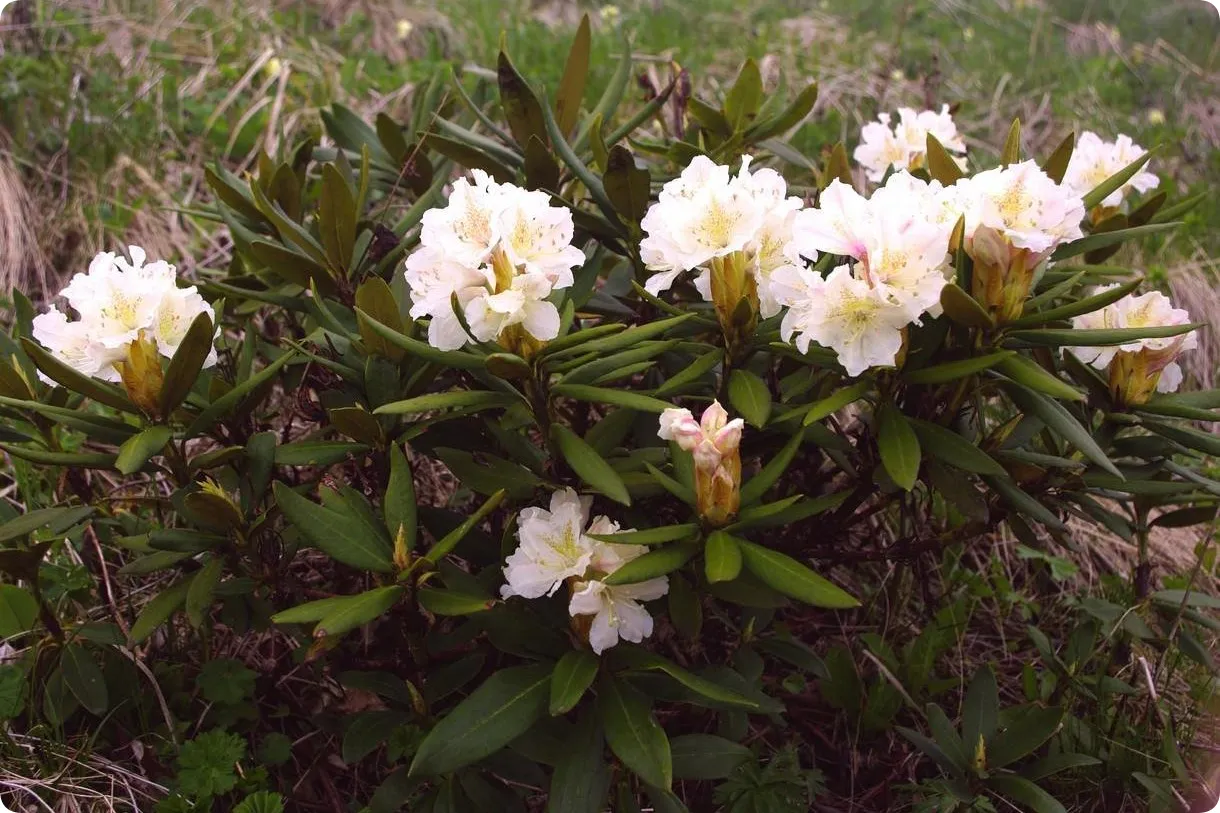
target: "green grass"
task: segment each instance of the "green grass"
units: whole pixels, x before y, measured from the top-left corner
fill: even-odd
[[[1125,132],[1145,146],[1163,145],[1154,168],[1183,195],[1212,187],[1220,177],[1220,119],[1209,125],[1205,112],[1220,64],[1216,44],[1220,19],[1200,0],[1148,3],[1144,0],[869,0],[702,0],[698,3],[625,1],[613,15],[601,7],[554,3],[534,12],[525,0],[454,0],[443,7],[444,17],[380,4],[343,4],[337,14],[309,1],[269,8],[258,2],[189,6],[160,0],[108,0],[90,12],[40,1],[30,30],[10,34],[0,72],[0,124],[9,136],[11,154],[34,198],[39,242],[60,273],[76,270],[93,250],[150,233],[155,240],[173,205],[198,205],[202,163],[218,158],[247,166],[257,149],[319,132],[317,109],[337,100],[363,111],[394,109],[403,89],[447,63],[492,65],[503,35],[515,62],[534,80],[554,89],[562,73],[572,24],[587,9],[596,19],[590,97],[608,81],[623,46],[618,29],[631,35],[633,51],[666,77],[670,58],[691,72],[697,93],[716,97],[747,55],[764,61],[794,85],[816,77],[823,85],[819,110],[792,140],[810,154],[842,138],[852,144],[862,123],[883,109],[946,102],[959,105],[958,119],[977,155],[994,154],[1015,114],[1026,122],[1026,147],[1042,156],[1068,131],[1089,127],[1106,136]],[[1220,208],[1213,200],[1191,215],[1184,230],[1140,256],[1154,275],[1182,262],[1208,266],[1220,247]],[[242,80],[264,52],[289,71],[277,113],[278,75],[268,65]],[[192,246],[205,244],[209,225],[177,219]],[[399,37],[398,20],[412,20],[410,36]]]

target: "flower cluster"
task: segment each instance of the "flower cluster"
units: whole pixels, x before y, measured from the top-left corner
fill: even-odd
[[[1094,132],[1084,131],[1077,140],[1062,183],[1077,194],[1083,196],[1143,155],[1145,151],[1128,136],[1120,134],[1114,142],[1105,142]],[[1158,187],[1158,177],[1145,169],[1138,172],[1125,183],[1101,201],[1101,207],[1112,209],[1121,205],[1124,199],[1132,189],[1141,194]]]
[[[971,294],[1002,322],[1018,317],[1044,262],[1059,245],[1083,237],[1081,226],[1085,213],[1082,197],[1069,187],[1057,183],[1031,160],[985,171],[954,184],[965,221],[965,247],[974,262]]]
[[[727,412],[717,401],[713,401],[697,422],[689,410],[673,408],[664,410],[660,417],[659,438],[674,442],[681,448],[692,453],[695,465],[695,479],[697,506],[700,516],[710,523],[718,525],[724,524],[736,514],[740,503],[741,464],[739,446],[744,424],[741,418],[729,420]]]
[[[789,308],[781,326],[781,336],[806,352],[811,341],[835,350],[850,375],[858,375],[869,367],[894,365],[903,343],[903,329],[926,314],[938,315],[940,294],[947,282],[949,236],[959,216],[955,188],[946,189],[936,182],[928,183],[900,170],[868,199],[836,179],[822,194],[818,207],[796,213],[792,238],[786,250],[792,264],[776,271],[771,278],[777,300]],[[826,278],[803,266],[804,259],[816,259],[820,253],[855,259],[854,265],[838,265]]]
[[[789,263],[783,249],[789,240],[794,216],[803,204],[800,198],[787,196],[785,179],[770,168],[749,172],[750,156],[742,156],[740,173],[731,177],[728,166],[718,165],[705,156],[697,156],[675,180],[666,183],[641,223],[645,236],[640,245],[641,255],[648,269],[655,272],[645,283],[646,290],[655,295],[671,287],[682,272],[700,269],[695,285],[705,299],[720,304],[715,276],[729,274],[716,264],[737,260],[750,278],[730,287],[733,300],[725,304],[730,312],[742,296],[749,296],[751,283],[755,289],[761,315],[765,318],[779,313],[780,305],[770,293],[768,281],[773,272]]]
[[[1182,352],[1196,348],[1198,343],[1195,330],[1171,337],[1143,339],[1117,346],[1070,347],[1071,352],[1082,361],[1108,373],[1111,389],[1122,404],[1137,404],[1145,402],[1154,392],[1174,392],[1180,387],[1183,377],[1182,370],[1176,361]],[[1127,296],[1098,311],[1073,318],[1073,326],[1078,329],[1129,329],[1186,325],[1191,323],[1189,312],[1174,307],[1164,294],[1155,291],[1136,296]],[[1117,286],[1106,286],[1097,292],[1103,292]]]
[[[557,337],[560,321],[557,307],[546,299],[553,291],[573,284],[572,269],[586,261],[582,251],[571,244],[574,228],[570,210],[550,205],[548,194],[494,181],[482,170],[472,170],[474,184],[462,178],[455,182],[446,207],[431,209],[423,215],[420,248],[407,259],[405,276],[410,289],[412,318],[430,317],[428,340],[435,348],[457,350],[473,338],[479,341],[496,341],[515,348],[523,331],[534,340],[545,341]]]
[[[910,108],[898,108],[899,121],[891,126],[892,118],[888,113],[881,113],[877,121],[866,124],[861,131],[861,142],[853,152],[854,159],[863,167],[868,178],[874,182],[881,181],[889,170],[914,170],[922,168],[926,162],[927,137],[931,133],[950,153],[966,153],[966,146],[959,133],[947,105],[943,105],[939,112],[931,110],[917,111]],[[965,169],[966,162],[964,155],[956,160]]]
[[[504,572],[506,583],[500,591],[504,599],[516,596],[531,599],[552,595],[566,582],[570,591],[569,614],[588,623],[587,634],[590,645],[598,655],[621,640],[639,642],[653,634],[653,619],[640,602],[658,599],[668,592],[668,578],[659,577],[628,585],[606,585],[602,579],[647,551],[644,546],[607,543],[591,537],[621,532],[617,523],[602,515],[589,522],[591,498],[578,496],[571,488],[552,493],[549,511],[533,506],[522,510],[518,518],[518,548],[507,558]]]
[[[33,337],[61,362],[84,375],[114,382],[122,380],[121,369],[128,359],[133,343],[155,343],[155,351],[166,357],[173,357],[194,320],[203,312],[214,318],[214,312],[194,287],[178,288],[175,267],[163,261],[146,263],[146,252],[138,246],[128,246],[130,260],[110,252],[98,254],[91,262],[87,273],[75,275],[60,293],[80,318],[72,320],[55,306],[33,319]],[[213,366],[217,360],[214,348],[203,366]]]

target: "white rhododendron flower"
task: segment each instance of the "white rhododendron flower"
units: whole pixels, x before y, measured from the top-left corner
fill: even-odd
[[[1120,134],[1114,142],[1103,141],[1096,133],[1085,130],[1077,140],[1063,179],[1063,185],[1082,197],[1147,152],[1125,135]],[[1143,194],[1159,186],[1159,178],[1144,168],[1101,201],[1101,206],[1110,208],[1118,207],[1131,189]]]
[[[782,286],[781,300],[790,307],[781,325],[781,336],[786,341],[793,341],[802,352],[807,352],[811,341],[833,350],[850,376],[858,376],[870,367],[894,366],[903,342],[902,329],[910,323],[909,310],[880,288],[854,275],[851,267],[843,265],[836,268],[824,279],[813,271],[804,269],[777,273],[777,286]]]
[[[428,343],[442,350],[456,350],[471,340],[454,310],[454,296],[475,340],[501,341],[507,329],[518,325],[535,340],[545,341],[558,336],[559,318],[557,309],[547,299],[553,291],[573,284],[572,269],[584,263],[584,252],[572,244],[574,227],[570,210],[552,205],[547,194],[493,181],[484,171],[472,170],[473,183],[462,178],[455,182],[447,206],[430,210],[423,217],[420,248],[406,259],[405,278],[410,289],[412,318],[430,317]]]
[[[61,294],[80,318],[71,322],[65,313],[54,307],[33,319],[33,338],[45,347],[58,359],[82,374],[115,382],[121,380],[116,365],[126,359],[130,343],[141,339],[156,342],[158,353],[171,358],[180,345],[194,320],[203,312],[214,318],[214,311],[193,286],[178,288],[175,267],[163,261],[147,263],[144,249],[129,245],[130,259],[108,252],[96,255],[85,274],[75,274]],[[214,365],[217,359],[214,347],[204,362],[205,367]]]
[[[652,635],[654,624],[653,618],[640,602],[659,599],[668,592],[668,578],[663,576],[637,583],[625,585],[608,585],[598,580],[574,583],[568,610],[572,616],[594,615],[590,628],[588,640],[595,653],[599,654],[623,640],[637,643]],[[637,556],[647,552],[643,546],[630,546],[638,548]]]
[[[913,170],[923,167],[926,162],[927,135],[931,134],[951,153],[965,154],[966,146],[959,133],[947,105],[943,105],[940,111],[927,110],[919,111],[909,108],[899,108],[899,122],[891,126],[892,118],[888,113],[879,114],[878,121],[867,123],[861,130],[861,142],[853,152],[853,157],[864,169],[868,179],[877,183],[891,170]],[[965,156],[956,159],[965,168]]]
[[[531,599],[554,594],[566,579],[583,577],[593,558],[593,541],[584,534],[592,498],[580,497],[573,489],[563,489],[552,494],[549,510],[533,507],[524,508],[519,514],[517,532],[519,547],[507,558],[504,572],[507,583],[501,590],[502,597],[520,596]]]
[[[545,299],[552,289],[552,283],[541,274],[521,274],[512,278],[511,288],[494,294],[485,289],[478,290],[476,295],[465,305],[465,315],[472,333],[481,341],[495,341],[509,327],[520,324],[534,337],[540,339],[550,339],[558,335],[560,317],[556,306]]]
[[[786,182],[775,170],[764,168],[750,173],[751,156],[742,156],[739,175],[731,176],[728,166],[718,165],[705,156],[696,156],[676,179],[666,183],[641,223],[646,235],[640,244],[641,256],[652,274],[645,283],[646,290],[656,296],[671,287],[682,272],[702,269],[695,283],[705,299],[712,299],[707,267],[713,261],[742,251],[748,258],[749,269],[758,285],[762,314],[768,317],[778,312],[778,306],[765,290],[770,272],[787,263],[782,247],[789,241],[793,214],[803,206],[800,198],[787,196]]]
[[[955,184],[966,219],[966,239],[971,239],[977,230],[984,227],[996,231],[1013,248],[1026,250],[1036,255],[1045,255],[1060,244],[1082,238],[1081,222],[1085,215],[1082,197],[1070,188],[1056,183],[1033,161],[1029,160],[1002,168],[987,170]]]
[[[794,265],[778,269],[771,275],[771,287],[777,302],[789,308],[781,326],[782,338],[793,341],[805,353],[812,341],[834,350],[851,375],[858,375],[870,366],[892,366],[902,345],[902,329],[908,324],[921,322],[923,315],[940,315],[940,295],[948,280],[948,241],[959,216],[959,191],[934,182],[930,184],[900,170],[867,199],[836,179],[823,191],[818,207],[796,212],[787,254]],[[825,279],[798,264],[817,259],[821,253],[855,258],[855,266],[839,266]]]
[[[593,615],[588,634],[590,645],[598,655],[621,640],[639,642],[653,633],[653,619],[639,602],[662,597],[668,590],[668,578],[661,577],[630,585],[608,586],[600,580],[649,550],[645,546],[608,543],[593,539],[592,535],[616,534],[622,531],[617,523],[602,515],[588,523],[591,498],[578,496],[571,488],[552,493],[550,511],[534,507],[523,509],[518,518],[518,548],[507,558],[504,572],[507,583],[500,590],[504,599],[516,596],[531,599],[553,594],[567,581],[570,585],[569,613],[574,617]]]
[[[1099,369],[1119,369],[1111,365],[1117,360],[1137,360],[1140,364],[1139,374],[1147,376],[1159,375],[1154,388],[1161,392],[1172,392],[1177,390],[1183,378],[1181,368],[1175,361],[1183,351],[1196,349],[1198,345],[1197,332],[1191,331],[1177,336],[1142,339],[1116,346],[1089,346],[1068,348],[1078,359]],[[1154,291],[1137,296],[1127,296],[1099,310],[1073,318],[1073,327],[1080,329],[1137,329],[1191,324],[1191,318],[1186,310],[1173,307],[1172,301],[1162,293]],[[1094,293],[1100,293],[1118,286],[1101,287]],[[1124,368],[1123,374],[1129,376],[1132,372]]]

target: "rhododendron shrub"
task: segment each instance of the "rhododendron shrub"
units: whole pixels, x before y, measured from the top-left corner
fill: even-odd
[[[481,71],[460,77],[458,97],[420,88],[407,122],[382,115],[371,125],[341,107],[324,111],[327,139],[262,159],[248,177],[209,167],[215,213],[232,235],[233,263],[180,282],[166,259],[104,254],[42,308],[22,299],[0,371],[1,449],[26,465],[67,472],[48,512],[0,525],[0,537],[16,545],[0,563],[19,591],[31,718],[61,725],[163,725],[159,693],[130,690],[158,676],[128,666],[225,640],[225,653],[245,653],[244,636],[262,635],[270,690],[308,677],[380,698],[372,705],[317,715],[276,694],[276,720],[300,765],[345,762],[374,778],[357,804],[376,810],[709,810],[715,781],[764,810],[771,757],[789,742],[827,774],[828,809],[844,809],[852,786],[846,760],[798,744],[809,707],[863,746],[878,732],[898,732],[930,759],[908,758],[916,801],[962,797],[1023,808],[1049,774],[1042,756],[1087,772],[1111,722],[1080,712],[1092,694],[1134,679],[1125,671],[1083,677],[1066,648],[1155,661],[1161,652],[1199,653],[1180,637],[1216,623],[1185,582],[1160,591],[1147,548],[1150,523],[1172,508],[1181,522],[1214,512],[1220,487],[1200,461],[1218,443],[1187,422],[1215,420],[1220,393],[1197,390],[1181,363],[1203,328],[1142,280],[1141,269],[1099,263],[1129,240],[1171,227],[1185,208],[1155,196],[1146,154],[1126,140],[1084,136],[1047,156],[1023,154],[1020,132],[971,134],[1004,150],[966,149],[948,108],[880,117],[861,133],[854,172],[844,144],[803,155],[784,139],[812,113],[817,88],[766,98],[753,61],[719,102],[673,97],[682,75],[643,106],[618,107],[633,68],[630,48],[601,100],[583,98],[588,39],[578,39],[554,100],[527,82],[503,53],[487,107]],[[1097,615],[1088,643],[1052,641],[1036,627],[1011,647],[1031,669],[1026,683],[998,688],[981,669],[957,732],[957,654],[915,628],[942,614],[940,570],[971,570],[974,551],[1014,534],[1033,561],[1054,561],[1048,540],[1075,550],[1068,520],[1125,538],[1140,554],[1134,572],[1112,573],[1124,596],[1071,606]],[[80,538],[83,522],[105,552],[120,624],[103,636],[68,591],[43,591],[38,565],[49,546]],[[1177,710],[1144,716],[1156,748],[1176,742]],[[224,726],[265,711],[227,708]]]

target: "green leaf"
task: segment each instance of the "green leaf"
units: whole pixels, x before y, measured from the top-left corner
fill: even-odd
[[[1148,338],[1167,338],[1190,332],[1204,326],[1203,322],[1190,324],[1155,327],[1119,329],[1049,329],[1015,330],[1007,334],[1008,338],[1030,345],[1058,347],[1101,346],[1113,346],[1125,344]]]
[[[389,450],[390,472],[383,504],[383,513],[386,525],[392,539],[396,538],[400,532],[404,535],[407,552],[415,549],[418,529],[416,496],[414,490],[412,473],[404,451],[398,444],[393,444]]]
[[[263,385],[277,375],[280,369],[296,356],[294,351],[285,352],[257,373],[236,384],[233,388],[210,404],[198,415],[185,432],[186,437],[195,437],[209,430],[216,421],[234,411],[242,400],[248,395],[259,390]]]
[[[160,397],[161,415],[168,416],[176,410],[195,385],[203,366],[212,350],[215,331],[210,315],[205,312],[199,314],[191,324],[170,361],[164,376]]]
[[[1020,162],[1021,158],[1021,123],[1019,118],[1014,119],[1001,152],[1000,159],[1000,166],[1006,166]]]
[[[0,584],[0,637],[7,640],[32,630],[37,620],[39,611],[37,602],[33,596],[23,588],[9,584]]]
[[[404,400],[385,404],[375,409],[373,414],[414,414],[449,409],[483,409],[506,408],[522,402],[518,397],[502,392],[471,390],[456,390],[445,392],[427,394]]]
[[[85,647],[77,644],[70,644],[63,649],[60,661],[60,667],[65,685],[87,711],[98,716],[104,715],[109,707],[109,698],[104,675]]]
[[[602,813],[606,808],[607,794],[611,780],[609,766],[604,756],[604,736],[595,714],[587,712],[576,725],[574,731],[565,741],[565,747],[552,775],[547,802],[547,813]]]
[[[807,86],[776,116],[763,120],[757,120],[745,131],[744,140],[748,143],[756,143],[785,133],[800,124],[814,108],[820,87],[814,82]]]
[[[881,460],[885,470],[897,485],[908,491],[913,488],[918,476],[921,456],[919,439],[906,418],[891,402],[885,402],[877,412],[877,442]]]
[[[409,770],[411,777],[424,777],[450,773],[487,757],[529,730],[535,722],[546,714],[553,664],[535,664],[504,669],[492,675],[446,716],[432,728],[418,749]]]
[[[1075,133],[1069,133],[1059,144],[1043,164],[1041,168],[1055,183],[1060,184],[1065,174],[1075,146]]]
[[[320,619],[314,631],[314,637],[338,636],[372,621],[388,611],[404,595],[404,587],[393,585],[371,590],[361,594],[344,598],[338,603],[329,607],[326,614]]]
[[[843,590],[794,559],[786,555],[738,538],[738,545],[741,551],[745,567],[766,585],[781,593],[814,606],[835,609],[844,609],[859,606],[859,602]]]
[[[968,293],[957,285],[952,283],[944,286],[941,292],[940,301],[946,315],[955,323],[968,327],[990,329],[994,327],[994,321],[985,308]]]
[[[728,389],[729,400],[734,409],[751,425],[761,428],[765,425],[770,415],[772,407],[770,392],[765,382],[755,374],[745,369],[734,369],[730,374]]]
[[[524,79],[516,69],[508,55],[502,50],[499,55],[497,66],[497,77],[500,93],[500,100],[505,118],[517,143],[523,147],[533,135],[544,143],[548,143],[542,107],[537,97]]]
[[[418,591],[419,604],[427,611],[440,616],[460,616],[474,614],[488,610],[496,604],[495,600],[483,595],[474,595],[455,590],[449,590],[425,586]]]
[[[403,321],[392,291],[388,284],[379,277],[370,274],[356,290],[355,301],[359,314],[357,318],[360,335],[362,340],[369,350],[396,362],[403,358],[405,351],[402,347],[389,341],[387,337],[374,329],[370,323],[371,319],[398,333],[403,331]]]
[[[632,584],[663,576],[680,568],[695,555],[696,549],[693,545],[673,544],[653,550],[627,562],[603,580],[606,585],[621,585]]]
[[[974,473],[1006,476],[1007,472],[1002,466],[974,443],[951,430],[929,422],[909,418],[910,423],[920,440],[922,448],[927,449],[931,456],[962,470]]]
[[[630,505],[631,501],[625,485],[619,475],[590,445],[564,425],[555,422],[552,426],[552,436],[562,455],[574,472],[587,484],[613,500],[624,505]]]
[[[52,452],[36,448],[25,447],[7,443],[0,443],[0,449],[13,457],[42,465],[65,466],[78,468],[113,469],[116,456],[112,454],[98,453],[74,453]]]
[[[556,664],[550,687],[549,712],[553,716],[564,715],[576,706],[596,677],[600,663],[599,658],[587,649],[569,651]]]
[[[872,387],[871,382],[861,381],[849,387],[837,390],[829,396],[813,404],[805,415],[802,422],[804,426],[808,426],[834,413],[865,395]]]
[[[43,374],[69,390],[80,394],[97,402],[124,412],[134,413],[138,411],[119,388],[96,379],[83,375],[54,357],[39,344],[30,339],[21,337],[21,345],[26,354]]]
[[[1149,150],[1101,183],[1082,198],[1086,211],[1100,204],[1112,193],[1120,188],[1139,172],[1151,158],[1153,150]]]
[[[989,788],[1006,799],[1014,801],[1022,808],[1026,808],[1033,813],[1066,813],[1065,807],[1051,795],[1032,782],[1019,776],[1011,775],[1000,775],[989,778],[988,783]]]
[[[478,510],[431,547],[423,557],[427,561],[436,564],[453,550],[471,530],[481,523],[503,500],[506,495],[506,491],[499,491],[489,497]]]
[[[584,185],[589,194],[611,225],[618,226],[618,219],[613,205],[607,196],[601,180],[586,166],[567,141],[549,107],[544,105],[541,110],[547,135],[549,134],[553,148],[561,160]]]
[[[762,104],[763,98],[763,85],[761,75],[757,64],[752,58],[748,58],[743,65],[733,85],[726,95],[723,107],[723,113],[734,133],[744,131],[752,122]]]
[[[1082,767],[1089,767],[1102,764],[1101,760],[1090,755],[1078,753],[1060,753],[1050,755],[1022,770],[1023,777],[1034,782],[1064,771]]]
[[[1196,591],[1187,591],[1179,589],[1166,589],[1155,592],[1152,596],[1152,600],[1169,608],[1176,609],[1181,606],[1211,609],[1220,609],[1220,599],[1205,593]]]
[[[1093,437],[1091,431],[1082,426],[1070,412],[1058,402],[1024,387],[1016,385],[1006,385],[1005,390],[1016,405],[1024,412],[1040,419],[1053,431],[1076,448],[1088,458],[1102,468],[1121,479],[1123,475],[1109,459]]]
[[[285,466],[328,466],[344,462],[354,458],[359,458],[369,451],[369,445],[344,441],[299,441],[275,447],[273,458],[276,465]]]
[[[222,560],[213,555],[192,578],[185,596],[185,608],[190,624],[198,629],[202,626],[215,598],[215,592],[222,574]]]
[[[1085,401],[1086,395],[1048,371],[1036,362],[1024,356],[1015,354],[997,363],[997,368],[1011,379],[1029,388],[1062,400]]]
[[[706,576],[710,583],[734,580],[739,575],[742,567],[742,554],[735,538],[723,531],[714,531],[707,538],[704,551]]]
[[[646,461],[644,466],[654,480],[672,495],[688,505],[696,505],[696,500],[692,487],[670,477]],[[677,471],[675,463],[675,473]]]
[[[753,755],[748,747],[719,736],[695,733],[677,736],[670,742],[674,778],[688,780],[717,780],[727,778],[736,767],[752,759]]]
[[[741,505],[748,506],[758,502],[784,473],[790,465],[805,437],[805,429],[796,431],[785,445],[767,463],[762,469],[741,487],[740,496]]]
[[[571,133],[578,121],[590,66],[591,35],[589,18],[586,13],[582,18],[568,54],[562,79],[556,94],[555,109],[555,116],[561,131],[566,135]]]
[[[0,525],[0,543],[8,542],[25,536],[44,527],[52,529],[51,533],[60,533],[93,515],[94,509],[90,506],[63,506],[28,511]]]
[[[926,141],[926,152],[927,170],[932,179],[936,180],[945,186],[951,186],[964,175],[962,170],[953,157],[943,145],[932,133],[928,131]]]
[[[1179,221],[1168,223],[1155,223],[1108,231],[1094,233],[1069,243],[1061,244],[1051,256],[1051,262],[1057,262],[1099,249],[1117,245],[1126,241],[1176,229],[1182,225]]]
[[[717,367],[723,360],[723,351],[717,348],[705,352],[691,363],[666,380],[653,394],[659,397],[671,394],[690,384],[694,383]]]
[[[627,222],[637,223],[641,221],[648,209],[650,197],[650,175],[648,170],[637,167],[633,154],[626,148],[620,145],[614,145],[609,150],[606,161],[606,169],[603,175],[603,182],[607,197]]]
[[[903,726],[895,726],[895,730],[923,753],[930,758],[949,776],[955,776],[956,766],[953,761],[941,748],[938,744],[918,732]]]
[[[143,642],[173,614],[185,601],[190,581],[184,580],[164,590],[147,603],[130,630],[130,641],[133,646]]]
[[[1143,280],[1139,278],[1120,284],[1109,290],[1053,308],[1027,314],[1006,324],[1011,328],[1019,328],[1048,323],[1054,321],[1067,319],[1099,310],[1125,297],[1141,285]]]
[[[350,275],[358,215],[353,194],[347,182],[334,164],[328,163],[322,166],[322,180],[317,221],[323,247],[332,269],[344,276]]]
[[[1055,733],[1065,714],[1061,707],[1035,707],[1022,714],[1008,727],[991,738],[988,744],[986,755],[988,769],[994,769],[1004,767],[1033,752]]]
[[[1012,508],[1027,518],[1041,523],[1051,528],[1062,530],[1067,526],[1044,504],[1028,494],[1007,477],[995,477],[984,475],[984,480],[988,486],[998,493]]]
[[[481,169],[493,177],[497,182],[504,183],[513,182],[516,173],[506,166],[499,155],[494,156],[486,151],[470,144],[466,139],[445,136],[435,132],[428,132],[420,135],[420,142],[425,147],[433,150],[467,169]],[[448,132],[453,132],[453,128],[446,128]],[[444,180],[444,176],[438,177],[438,181]]]
[[[990,740],[998,725],[999,703],[998,689],[994,673],[987,664],[976,670],[962,702],[962,739],[966,750],[972,760],[980,741]]]
[[[604,675],[598,684],[598,708],[610,748],[624,765],[648,784],[667,789],[672,785],[672,761],[669,742],[663,730],[652,714],[648,699],[631,685],[610,675]]]
[[[1003,351],[945,363],[908,372],[903,371],[902,376],[908,382],[914,384],[942,384],[982,372],[993,367],[1013,355],[1013,351]]]
[[[614,405],[645,412],[660,413],[672,407],[671,403],[639,393],[628,390],[597,387],[585,385],[560,383],[551,388],[553,394],[581,401]]]
[[[685,688],[707,700],[719,705],[753,711],[759,710],[761,706],[760,702],[724,685],[723,682],[710,680],[695,674],[679,666],[666,658],[638,647],[624,647],[616,650],[611,656],[614,661],[622,666],[624,672],[650,671],[663,673]]]
[[[599,541],[618,544],[655,545],[671,542],[692,540],[699,532],[699,526],[693,523],[687,523],[640,530],[621,531],[613,534],[587,534],[592,538]]]
[[[276,503],[287,519],[306,540],[338,561],[359,569],[387,573],[394,571],[391,548],[380,536],[364,533],[344,514],[314,503],[279,481],[272,486]]]
[[[949,720],[942,708],[934,703],[928,703],[926,709],[928,724],[936,744],[952,762],[958,774],[965,776],[970,769],[971,754],[967,753],[963,741]]]

